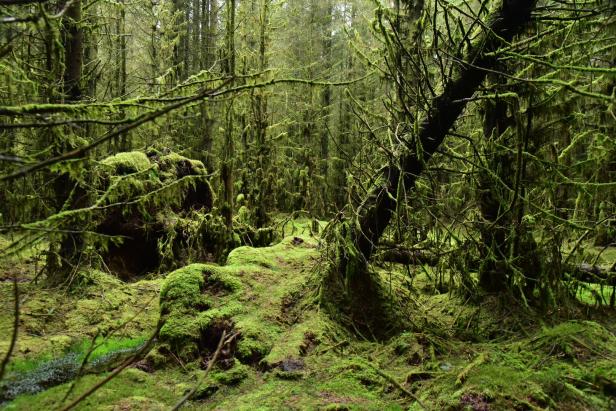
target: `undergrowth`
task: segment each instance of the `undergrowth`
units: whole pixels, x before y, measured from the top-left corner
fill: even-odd
[[[167,320],[155,351],[151,351],[147,368],[129,368],[79,405],[76,409],[168,409],[199,381],[203,382],[185,409],[253,410],[257,409],[410,410],[613,410],[616,390],[616,327],[612,310],[582,304],[579,308],[540,314],[528,312],[497,298],[487,298],[479,305],[452,290],[435,287],[428,268],[415,267],[410,272],[399,267],[375,268],[392,300],[392,308],[404,300],[404,312],[410,312],[408,329],[387,341],[370,341],[339,325],[319,308],[319,243],[306,231],[304,236],[286,238],[281,244],[264,248],[241,247],[230,253],[226,265],[192,264],[151,283],[116,284],[114,279],[98,272],[89,287],[104,284],[122,294],[121,287],[144,298],[149,294],[138,289],[149,285],[160,291],[162,317]],[[23,372],[35,368],[28,358],[48,359],[47,353],[85,352],[97,328],[85,327],[80,340],[70,337],[60,352],[47,343],[34,356],[25,354],[21,348],[12,367]],[[33,395],[23,395],[3,406],[7,409],[55,409],[68,390],[66,383]],[[113,335],[90,358],[104,358],[108,353],[139,346],[145,333],[130,325],[117,340]],[[237,336],[208,376],[204,370],[223,330]],[[106,370],[100,375],[83,375],[68,399],[73,399],[105,375]],[[88,291],[76,300],[97,301],[75,305],[76,310],[91,304],[106,307],[105,298]],[[64,319],[63,324],[81,324],[97,311],[79,314],[82,321]],[[119,301],[118,310],[126,310],[133,299]],[[42,301],[55,302],[60,297],[50,292]],[[65,336],[51,323],[49,330],[55,329],[55,339]],[[100,317],[103,325],[114,323],[111,318]],[[153,327],[157,316],[151,316],[148,323]],[[69,310],[62,315],[77,316]]]

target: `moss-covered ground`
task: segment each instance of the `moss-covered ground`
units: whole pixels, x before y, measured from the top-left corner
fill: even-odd
[[[394,299],[406,301],[411,314],[408,330],[385,342],[367,341],[342,328],[319,309],[320,254],[317,240],[310,236],[310,229],[302,229],[275,246],[263,248],[241,247],[230,253],[226,265],[193,264],[156,279],[126,284],[103,272],[88,272],[79,288],[70,293],[45,289],[31,281],[36,263],[26,258],[0,266],[5,280],[0,282],[1,301],[11,302],[12,284],[7,279],[12,269],[19,271],[22,317],[18,347],[11,365],[13,372],[35,369],[39,362],[71,352],[86,352],[96,334],[98,341],[111,334],[99,353],[116,351],[144,339],[155,329],[160,313],[166,321],[156,348],[148,359],[153,366],[128,368],[76,407],[85,410],[167,410],[200,380],[204,380],[193,399],[186,404],[184,409],[249,410],[259,409],[456,410],[612,410],[616,405],[616,317],[612,311],[592,307],[540,314],[520,314],[520,308],[490,297],[479,306],[454,293],[436,291],[423,268],[411,268],[413,288],[407,287],[409,272],[397,266],[378,268]],[[23,395],[0,407],[13,410],[58,409],[71,383],[66,383],[34,395]],[[222,322],[230,333],[238,332],[233,353],[205,377],[205,362],[220,334],[212,333]],[[5,351],[11,335],[12,304],[3,304],[0,313],[0,353]],[[108,374],[104,372],[80,377],[68,398],[74,398]]]

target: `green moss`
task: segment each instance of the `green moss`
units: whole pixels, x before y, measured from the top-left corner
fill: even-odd
[[[223,320],[231,319],[232,318],[243,311],[242,303],[231,301],[227,303],[218,307],[207,310],[198,314],[195,321],[198,323],[201,330],[205,330],[206,328]]]
[[[309,313],[300,324],[287,330],[279,335],[268,355],[264,358],[263,362],[270,365],[279,363],[285,359],[297,357],[302,354],[302,347],[306,339],[306,334],[311,333],[317,341],[323,337],[316,334],[323,334],[323,323],[321,318],[313,313]]]
[[[198,342],[207,328],[222,320],[229,319],[243,310],[241,304],[228,297],[222,301],[221,296],[236,292],[242,288],[240,281],[227,273],[223,268],[206,264],[192,264],[169,274],[163,284],[160,295],[161,317],[165,322],[160,331],[160,338],[163,343],[169,344],[172,350],[179,352],[182,358],[189,358],[198,352]]]
[[[211,374],[211,378],[216,384],[227,385],[235,385],[239,383],[248,377],[250,368],[247,366],[242,364],[238,361],[235,361],[233,367],[227,370],[222,370],[216,371]]]
[[[187,158],[177,153],[173,152],[161,157],[159,161],[163,170],[163,171],[171,173],[177,176],[180,167],[185,166],[189,167],[188,174],[193,175],[206,175],[207,171],[204,165],[201,161]]]
[[[241,333],[241,338],[238,342],[236,351],[236,355],[243,363],[255,363],[265,357],[271,350],[280,330],[277,325],[261,322],[257,317],[251,316],[244,316],[237,320],[236,327]]]
[[[140,281],[128,284],[123,283],[113,276],[99,271],[92,270],[78,274],[85,279],[70,293],[46,289],[40,284],[25,282],[20,284],[21,297],[19,338],[11,361],[13,369],[24,371],[35,368],[42,362],[59,357],[75,349],[75,344],[89,344],[93,336],[99,334],[99,340],[106,334],[112,334],[112,342],[140,338],[154,331],[159,315],[158,298],[161,280]],[[8,327],[12,324],[12,311],[9,304],[0,309],[0,322],[4,327],[0,333],[0,352],[5,352],[9,345],[11,334]],[[0,300],[5,301],[12,301],[12,284],[8,282],[0,282]],[[109,347],[111,351],[119,347]]]
[[[108,157],[100,162],[104,165],[108,167],[112,170],[112,174],[121,175],[145,171],[146,170],[151,167],[150,161],[144,153],[139,151],[133,151],[131,152],[124,152]]]
[[[165,312],[175,308],[181,309],[196,306],[203,300],[201,298],[205,282],[204,271],[208,267],[203,264],[195,264],[174,271],[168,275],[162,285],[160,293],[161,307],[162,311]]]
[[[229,270],[224,267],[221,268],[217,267],[212,267],[208,274],[207,280],[206,281],[209,286],[219,287],[226,291],[235,293],[241,290],[242,286],[241,280],[233,275],[233,270]]]
[[[122,409],[139,410],[159,410],[168,409],[183,395],[183,391],[176,388],[179,382],[184,382],[191,386],[192,382],[189,377],[175,371],[169,371],[164,374],[157,373],[149,374],[136,370],[126,369],[90,396],[76,406],[75,410],[118,410]],[[23,395],[2,408],[6,410],[59,409],[61,404],[66,405],[106,376],[85,375],[81,378],[66,402],[60,403],[68,388],[68,384],[57,386],[35,395]]]
[[[271,259],[267,254],[260,249],[246,246],[235,249],[228,254],[226,264],[229,266],[237,266],[254,265],[265,268],[272,268],[273,266]]]
[[[616,355],[616,337],[609,330],[597,323],[592,321],[569,321],[557,325],[553,327],[547,327],[543,328],[540,334],[530,341],[534,349],[539,349],[550,355],[559,355],[569,359],[577,360],[598,357],[608,354],[612,355]]]
[[[263,334],[251,335],[242,334],[242,337],[238,343],[236,351],[236,355],[243,363],[254,363],[267,355],[270,351],[272,347],[272,342],[265,339]]]

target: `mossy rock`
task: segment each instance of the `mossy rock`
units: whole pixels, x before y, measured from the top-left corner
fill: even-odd
[[[204,165],[201,161],[187,158],[177,153],[172,153],[174,152],[159,157],[158,161],[161,171],[171,173],[176,177],[182,177],[190,175],[206,175],[207,171]]]
[[[184,359],[191,359],[205,348],[217,346],[219,335],[209,335],[214,328],[233,328],[233,323],[229,320],[241,310],[241,305],[232,298],[222,298],[230,295],[234,295],[240,291],[241,283],[227,273],[223,268],[206,264],[192,264],[169,274],[162,285],[160,296],[161,320],[166,321],[160,331],[160,339],[163,344],[167,344],[170,350]]]
[[[213,372],[210,377],[216,384],[229,386],[232,385],[236,385],[248,377],[249,371],[249,367],[236,360],[230,369],[226,370],[217,370]]]

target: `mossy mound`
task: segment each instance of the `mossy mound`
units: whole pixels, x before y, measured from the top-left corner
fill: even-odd
[[[487,343],[472,346],[458,343],[451,352],[435,361],[427,361],[407,375],[406,380],[411,390],[418,393],[421,399],[440,409],[459,409],[481,405],[482,409],[561,409],[566,410],[589,409],[611,409],[614,383],[616,379],[616,337],[601,325],[591,321],[572,321],[538,330],[534,336],[502,344]]]
[[[17,343],[9,364],[4,380],[0,382],[0,402],[26,392],[36,392],[72,380],[81,368],[87,353],[88,361],[81,372],[92,373],[105,372],[138,348],[155,329],[159,314],[158,302],[161,280],[144,280],[128,284],[121,282],[113,275],[94,270],[78,272],[80,280],[70,293],[65,290],[47,289],[31,280],[35,274],[36,259],[27,259],[14,267],[21,273],[19,279],[20,303],[20,320]],[[12,282],[0,280],[0,299],[7,304],[0,305],[0,352],[5,353],[10,343],[13,319],[12,302]],[[43,406],[22,405],[21,409],[50,409]]]
[[[178,398],[182,396],[189,381],[187,377],[178,372],[157,373],[152,374],[133,368],[123,372],[75,407],[76,410],[131,410],[156,411],[168,410]],[[68,384],[56,386],[34,396],[24,395],[2,406],[2,410],[45,410],[60,409],[100,380],[101,376],[95,375],[86,375],[81,378],[68,398],[62,401],[68,389]]]
[[[314,239],[290,237],[275,246],[263,248],[241,247],[232,251],[227,258],[227,265],[193,264],[170,273],[162,286],[160,298],[161,318],[165,323],[160,332],[159,352],[169,352],[186,362],[208,354],[216,346],[223,330],[239,334],[230,357],[236,356],[242,363],[256,364],[270,353],[274,342],[284,332],[281,323],[285,317],[284,307],[289,304],[294,294],[307,287],[307,278],[296,271],[296,265],[307,264],[316,254]]]
[[[19,285],[21,298],[20,311],[20,324],[17,345],[12,358],[18,369],[21,364],[37,364],[63,355],[76,344],[91,340],[94,336],[127,339],[140,338],[154,332],[159,314],[158,297],[162,280],[143,280],[127,284],[120,281],[113,275],[94,270],[79,272],[80,282],[70,293],[47,289],[31,281],[29,277],[21,278]],[[10,342],[13,321],[12,300],[12,282],[0,282],[0,299],[5,303],[0,306],[0,352],[6,352]],[[34,262],[23,267],[23,272],[34,273]]]
[[[195,241],[207,227],[201,226],[192,231],[175,230],[175,222],[198,210],[203,213],[211,211],[214,199],[205,167],[200,161],[189,159],[173,152],[150,150],[147,154],[139,151],[120,153],[102,160],[93,173],[95,188],[104,193],[97,201],[104,209],[104,213],[95,218],[95,232],[118,239],[104,245],[102,255],[105,265],[125,279],[157,270],[162,265],[173,266],[180,258],[176,255],[191,242]],[[203,244],[199,244],[203,248],[207,247]]]
[[[102,165],[110,169],[110,174],[118,176],[147,171],[152,165],[148,157],[142,152],[134,151],[132,152],[123,152],[109,157],[101,161]]]
[[[71,345],[64,353],[58,354],[56,358],[49,358],[45,356],[31,360],[17,360],[12,363],[6,376],[0,383],[0,402],[14,399],[17,395],[38,393],[54,386],[71,381],[81,374],[98,373],[111,370],[142,347],[145,342],[145,338],[124,339],[99,337],[93,340]]]

